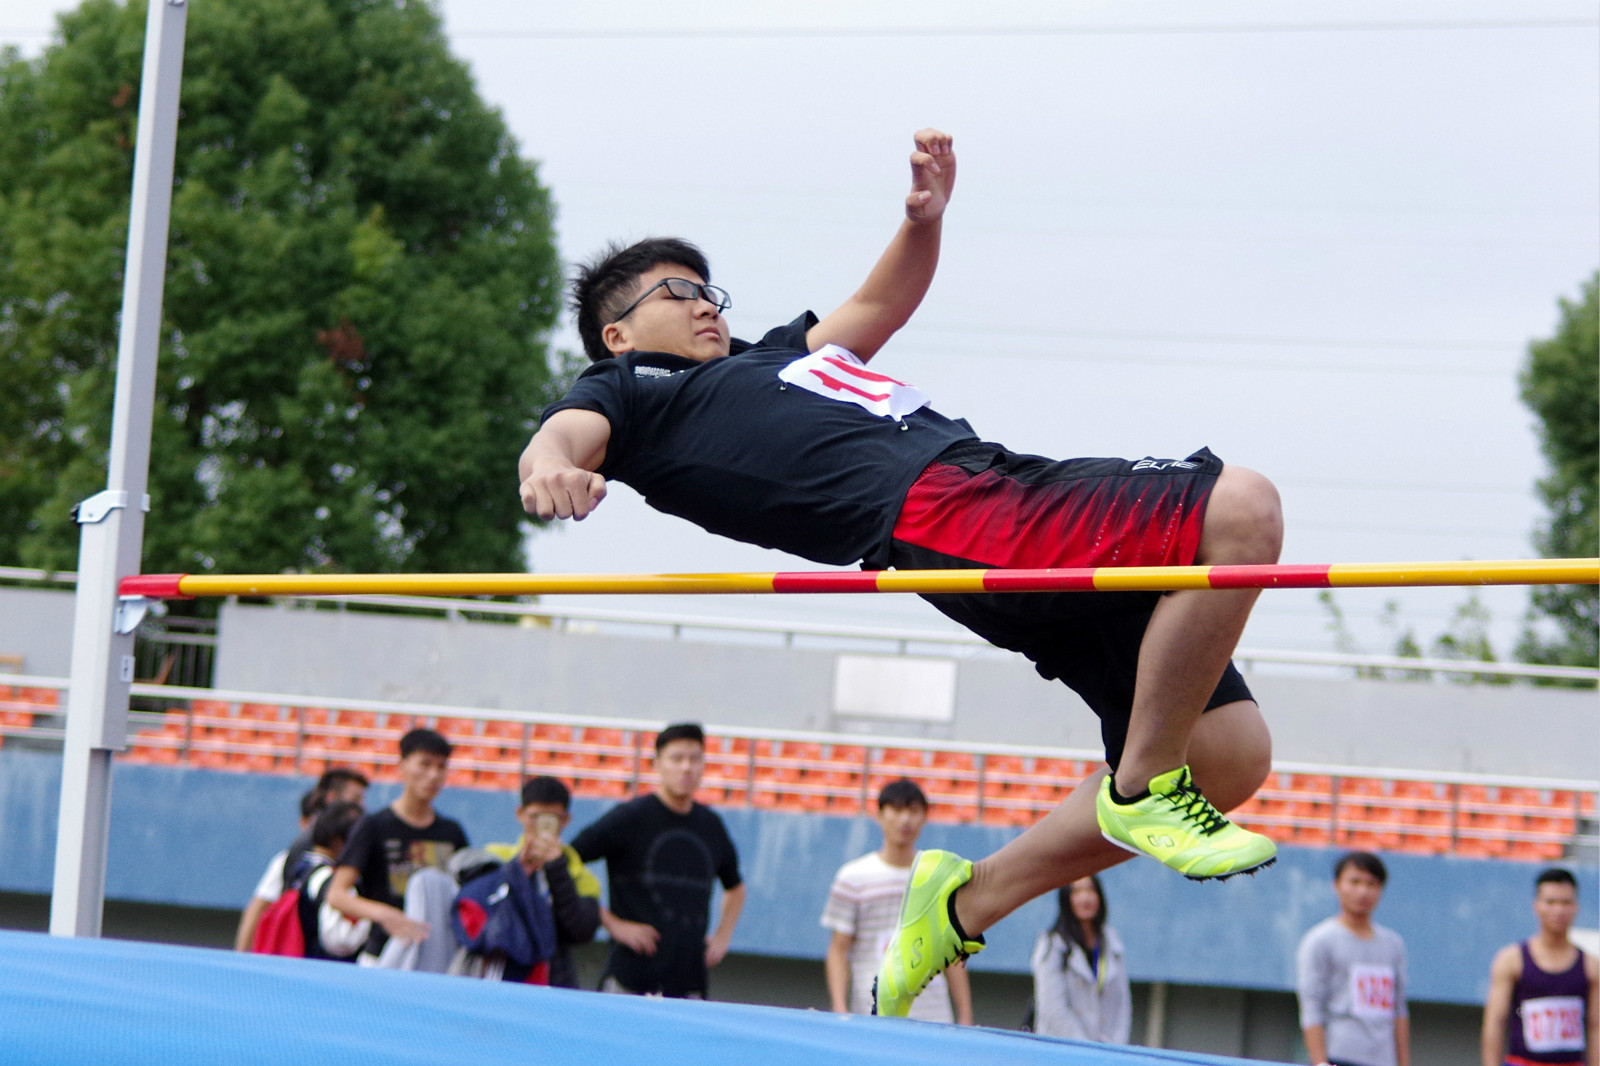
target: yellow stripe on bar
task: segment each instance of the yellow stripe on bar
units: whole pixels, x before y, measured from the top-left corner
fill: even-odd
[[[386,594],[428,596],[575,594],[767,593],[772,591],[772,574],[757,573],[720,574],[443,574],[429,575],[379,574],[355,575],[185,575],[179,582],[179,590],[186,596],[290,596]]]
[[[1131,591],[1201,589],[1211,589],[1211,566],[1193,567],[1103,567],[1095,570],[1093,581],[1095,590],[1108,591]]]
[[[1331,587],[1377,587],[1536,584],[1600,584],[1600,559],[1539,559],[1483,561],[1431,562],[1383,564],[1334,564],[1329,567],[1328,582]]]

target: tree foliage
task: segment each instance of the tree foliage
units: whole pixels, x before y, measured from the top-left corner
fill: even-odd
[[[1600,490],[1600,276],[1598,272],[1585,283],[1578,301],[1561,300],[1561,320],[1553,337],[1532,343],[1521,378],[1522,399],[1539,419],[1541,446],[1549,466],[1548,474],[1537,487],[1548,511],[1547,520],[1535,537],[1536,548],[1546,557],[1592,557],[1597,555],[1598,494]],[[1533,617],[1551,622],[1556,636],[1547,636],[1532,628],[1524,635],[1518,655],[1526,661],[1595,667],[1600,659],[1597,636],[1600,614],[1600,589],[1589,586],[1538,586],[1533,593]]]
[[[188,23],[144,557],[147,571],[397,570],[521,570],[522,523],[510,471],[549,376],[544,342],[559,308],[560,278],[548,196],[495,111],[479,100],[466,67],[449,55],[436,14],[427,4],[402,0],[233,0],[193,5]],[[145,18],[144,4],[91,0],[61,19],[59,41],[34,62],[0,54],[0,399],[0,561],[70,568],[78,545],[70,505],[104,487]]]

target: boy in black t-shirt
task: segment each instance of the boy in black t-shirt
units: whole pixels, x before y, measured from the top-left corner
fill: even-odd
[[[725,957],[745,900],[737,853],[718,814],[693,799],[704,771],[704,733],[698,725],[683,723],[666,727],[656,739],[656,791],[613,808],[574,837],[570,845],[583,862],[606,861],[611,906],[602,912],[602,920],[613,941],[602,978],[602,991],[702,999],[707,996],[708,972]],[[714,933],[707,937],[713,889],[719,881],[724,890],[720,920]]]
[[[366,919],[374,923],[364,955],[378,956],[391,936],[412,942],[425,940],[432,931],[426,923],[411,920],[403,911],[407,883],[412,874],[426,866],[444,870],[451,855],[469,846],[466,834],[458,823],[435,812],[433,802],[445,783],[452,746],[443,736],[429,729],[414,729],[401,737],[399,770],[402,794],[387,807],[358,821],[339,857],[327,895],[329,905],[354,921]]]
[[[578,273],[572,303],[591,366],[562,400],[550,406],[520,462],[522,506],[540,518],[584,518],[605,497],[607,477],[623,480],[655,507],[722,534],[823,562],[911,568],[1073,567],[1274,563],[1282,544],[1282,512],[1272,483],[1203,449],[1184,459],[1085,459],[1054,462],[980,441],[965,423],[940,415],[914,386],[865,367],[917,308],[938,266],[942,219],[956,176],[951,137],[925,129],[917,134],[904,222],[858,291],[820,321],[808,313],[751,344],[731,339],[721,312],[731,305],[698,249],[680,240],[658,239],[609,250]],[[1276,847],[1221,815],[1251,796],[1270,770],[1270,740],[1257,706],[1230,659],[1258,592],[1237,588],[1168,593],[948,594],[925,597],[937,608],[999,646],[1018,651],[1080,694],[1101,719],[1110,773],[1099,773],[1021,837],[975,866],[947,852],[921,854],[878,983],[878,1010],[901,1016],[934,973],[983,946],[981,932],[1030,899],[1143,852],[1194,879],[1233,876],[1271,863]]]

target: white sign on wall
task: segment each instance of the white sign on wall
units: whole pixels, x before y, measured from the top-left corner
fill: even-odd
[[[836,659],[833,698],[833,713],[843,715],[947,723],[953,721],[957,664],[954,660],[893,656],[838,655]]]

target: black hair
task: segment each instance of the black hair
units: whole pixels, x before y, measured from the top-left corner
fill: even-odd
[[[1372,853],[1361,851],[1352,851],[1340,857],[1334,866],[1333,877],[1336,882],[1347,867],[1352,867],[1374,878],[1381,885],[1386,885],[1387,879],[1386,867],[1380,858]]]
[[[927,809],[929,804],[924,792],[917,784],[908,778],[903,777],[886,783],[880,791],[877,802],[880,810],[887,806],[908,808],[918,806]]]
[[[521,807],[535,803],[546,804],[557,804],[565,810],[570,810],[570,792],[567,786],[557,778],[545,774],[528,779],[521,788]]]
[[[343,785],[350,784],[358,784],[365,789],[370,783],[366,775],[355,769],[341,766],[328,768],[320,776],[315,787],[324,796]]]
[[[325,806],[325,794],[316,787],[303,793],[299,800],[300,815],[302,819],[308,819],[319,813]]]
[[[569,302],[586,355],[594,363],[612,357],[602,338],[603,327],[612,323],[635,297],[639,276],[662,263],[681,266],[698,274],[702,282],[711,282],[709,265],[704,255],[695,245],[678,238],[648,238],[626,246],[616,243],[609,244],[591,260],[578,266],[571,284]]]
[[[1535,881],[1535,895],[1544,884],[1562,884],[1571,886],[1576,894],[1578,886],[1575,876],[1567,869],[1560,867],[1552,867],[1544,870],[1538,875]]]
[[[317,817],[312,827],[312,843],[314,847],[329,849],[337,842],[341,843],[347,841],[354,826],[364,814],[363,808],[358,804],[347,802],[340,802],[328,806]]]
[[[400,758],[403,760],[413,753],[421,752],[448,759],[453,751],[452,745],[439,732],[424,728],[416,728],[405,734],[401,739],[399,745]]]
[[[1054,930],[1068,947],[1062,958],[1062,969],[1066,968],[1070,960],[1074,947],[1083,951],[1087,958],[1091,952],[1082,924],[1074,915],[1071,904],[1072,883],[1058,889],[1058,915]],[[1107,918],[1107,907],[1103,886],[1096,875],[1091,875],[1087,878],[1092,884],[1099,903],[1096,915],[1090,922],[1099,950],[1104,951],[1104,928]]]
[[[705,735],[702,727],[696,723],[676,723],[666,726],[657,736],[655,742],[655,751],[658,756],[666,745],[674,741],[683,740],[690,740],[700,745],[703,749],[705,745]]]

